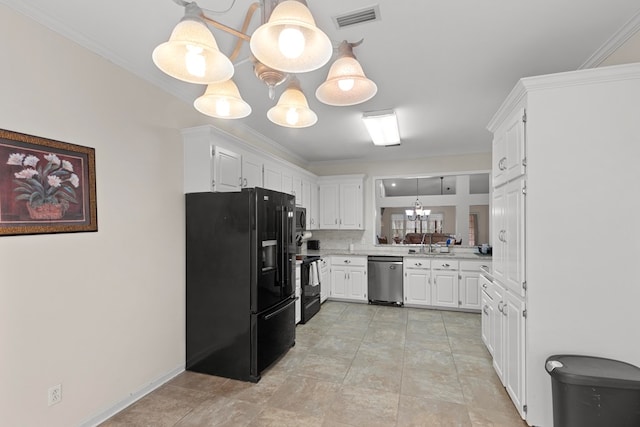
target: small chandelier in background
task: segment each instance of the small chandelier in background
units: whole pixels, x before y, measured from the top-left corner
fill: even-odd
[[[425,220],[431,212],[429,209],[424,209],[419,199],[419,189],[418,191],[419,178],[416,178],[416,199],[413,209],[404,210],[408,220],[412,221],[419,220]]]
[[[290,127],[307,127],[316,123],[318,117],[309,107],[298,80],[288,74],[314,71],[322,67],[331,59],[333,49],[330,39],[317,27],[305,0],[262,0],[249,6],[242,29],[238,31],[208,17],[196,3],[183,0],[172,0],[185,8],[185,15],[172,32],[169,40],[155,48],[152,55],[153,61],[160,70],[173,77],[186,82],[207,85],[205,93],[194,101],[194,106],[199,112],[216,118],[233,119],[245,117],[251,113],[251,107],[243,100],[237,87],[231,79],[234,73],[233,61],[237,56],[243,42],[248,41],[252,52],[255,75],[269,87],[269,99],[274,99],[276,86],[282,83],[289,77],[289,84],[276,106],[269,110],[268,118],[278,125]],[[353,47],[361,44],[343,41],[339,48],[338,58],[331,67],[326,81],[316,91],[317,98],[323,103],[334,106],[343,106],[359,104],[372,98],[377,90],[375,83],[365,77],[363,70],[353,54]],[[234,51],[228,58],[219,50],[213,34],[207,24],[238,37]],[[252,15],[259,6],[263,8],[263,22],[250,37],[246,34]],[[266,10],[275,4],[273,10]]]

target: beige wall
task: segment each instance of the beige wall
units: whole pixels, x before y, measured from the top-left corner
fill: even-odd
[[[90,421],[142,389],[184,369],[184,230],[182,180],[182,145],[179,128],[205,123],[190,107],[90,52],[0,5],[1,46],[3,65],[0,69],[0,128],[92,147],[96,149],[98,233],[87,233],[0,237],[0,426],[77,426]],[[47,388],[62,383],[62,401],[57,406],[47,407]],[[0,158],[0,168],[7,161]]]
[[[599,66],[604,66],[625,64],[629,63],[640,62],[640,32],[637,32],[632,36],[621,46],[603,61]]]

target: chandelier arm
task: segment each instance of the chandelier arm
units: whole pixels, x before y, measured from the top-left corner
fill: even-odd
[[[174,2],[180,6],[185,7],[189,4],[192,3],[182,0],[173,0]]]
[[[244,34],[246,34],[249,25],[255,11],[261,6],[259,2],[253,2],[250,6],[245,16],[245,19],[242,26],[241,31]],[[229,58],[232,62],[236,59],[240,51],[242,44],[245,40],[240,37],[236,42],[235,47]],[[247,41],[250,40],[250,35],[249,38]]]
[[[203,14],[199,16],[208,23],[215,27],[219,29],[235,36],[241,39],[248,41],[250,40],[250,36],[223,24],[210,18]]]

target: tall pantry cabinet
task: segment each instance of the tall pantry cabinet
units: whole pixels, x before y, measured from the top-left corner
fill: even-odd
[[[494,135],[492,231],[494,281],[500,300],[496,307],[501,324],[500,354],[494,354],[494,365],[517,409],[529,425],[553,426],[551,380],[544,367],[546,358],[555,354],[576,354],[606,357],[640,366],[640,347],[635,339],[640,318],[640,285],[635,278],[635,266],[640,249],[640,190],[640,63],[520,79],[487,127]]]

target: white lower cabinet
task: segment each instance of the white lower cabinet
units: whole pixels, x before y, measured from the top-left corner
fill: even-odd
[[[479,279],[481,290],[481,336],[482,340],[490,354],[493,356],[494,352],[493,323],[494,314],[492,282],[480,274]]]
[[[525,374],[525,324],[526,316],[525,303],[521,297],[508,290],[501,283],[493,281],[493,308],[490,312],[491,335],[493,346],[493,365],[501,381],[505,387],[520,415],[524,418]]]
[[[490,261],[462,260],[447,258],[418,257],[404,257],[403,266],[403,282],[404,304],[411,306],[425,306],[455,308],[479,312],[482,308],[481,301],[481,293],[479,280],[481,267],[490,268]]]
[[[321,294],[321,304],[328,299],[331,289],[331,279],[329,262],[327,258],[322,258],[320,261],[320,272]]]
[[[504,308],[506,295],[506,291],[502,285],[498,282],[493,282],[493,294],[491,314],[492,318],[490,322],[492,327],[491,335],[493,339],[493,347],[494,351],[493,356],[493,366],[501,381],[504,385],[504,368],[505,362],[504,339],[504,331],[505,327],[504,314]]]
[[[295,306],[295,323],[298,324],[301,320],[301,306],[302,300],[301,302],[302,297],[301,282],[301,268],[300,264],[296,263],[295,274],[295,295],[296,299]]]
[[[357,301],[367,301],[367,257],[363,256],[350,256],[348,257],[331,257],[331,265],[330,269],[331,281],[331,286],[330,297],[333,299],[339,299]]]
[[[431,305],[431,260],[427,258],[416,258],[412,257],[403,259],[404,278],[403,282],[404,304],[409,305],[427,306]]]
[[[461,260],[459,264],[460,273],[459,276],[459,308],[471,310],[481,310],[482,306],[481,301],[480,274],[480,268],[483,267],[490,271],[491,265],[490,261]]]
[[[504,384],[507,391],[521,416],[524,418],[525,374],[525,319],[526,313],[524,301],[518,296],[507,290],[506,301],[502,311],[505,316],[504,340],[505,354]]]
[[[431,265],[432,269],[432,281],[433,285],[432,296],[432,302],[434,306],[445,307],[458,308],[459,304],[459,291],[458,287],[459,283],[458,264],[458,260],[445,260],[447,261],[434,260]]]

